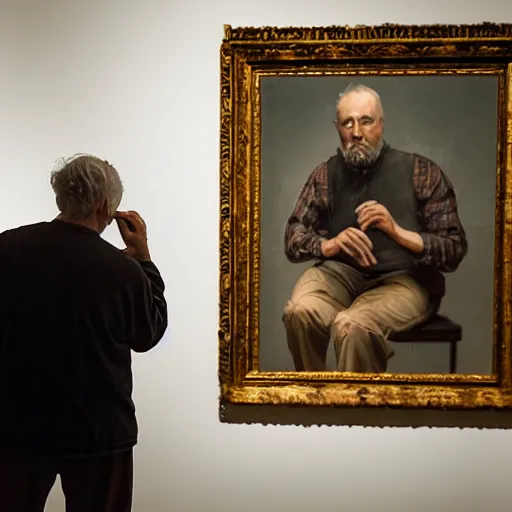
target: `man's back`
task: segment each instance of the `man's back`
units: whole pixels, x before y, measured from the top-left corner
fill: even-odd
[[[138,263],[102,239],[98,232],[76,224],[55,220],[8,231],[0,235],[0,280],[2,291],[0,298],[0,449],[48,451],[66,454],[97,454],[134,446],[137,438],[137,427],[132,399],[131,349],[145,352],[157,343],[167,326],[166,306],[163,297],[164,286],[156,267],[150,262]]]

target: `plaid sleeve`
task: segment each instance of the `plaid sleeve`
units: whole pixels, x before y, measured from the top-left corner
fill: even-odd
[[[295,263],[302,262],[321,257],[321,242],[327,237],[328,207],[327,163],[322,163],[313,170],[301,191],[294,209],[286,224],[285,231],[285,254],[290,261]]]
[[[448,178],[438,166],[428,159],[417,156],[415,166],[414,179],[417,195],[420,205],[420,216],[422,223],[422,230],[420,234],[424,243],[424,250],[418,259],[419,263],[434,267],[443,272],[451,272],[455,271],[467,253],[468,247],[466,235],[458,214],[456,195],[453,186]]]

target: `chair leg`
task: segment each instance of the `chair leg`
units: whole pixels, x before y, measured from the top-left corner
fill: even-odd
[[[456,373],[457,355],[457,343],[456,341],[452,341],[451,343],[450,341],[450,372],[451,374]]]

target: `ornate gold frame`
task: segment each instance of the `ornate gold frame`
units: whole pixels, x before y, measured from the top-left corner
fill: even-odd
[[[322,406],[371,409],[389,407],[405,410],[445,410],[512,411],[511,309],[512,283],[512,25],[485,24],[458,26],[412,26],[386,25],[374,27],[238,28],[225,27],[225,36],[221,48],[220,215],[220,293],[219,346],[220,418],[228,422],[227,405]],[[342,73],[366,74],[489,73],[498,75],[500,85],[497,160],[494,338],[494,373],[490,376],[438,374],[358,374],[283,372],[258,372],[259,327],[260,185],[260,78],[267,75],[330,74]]]

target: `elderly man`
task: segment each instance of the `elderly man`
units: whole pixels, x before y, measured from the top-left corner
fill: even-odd
[[[338,372],[385,372],[393,350],[386,336],[391,332],[404,331],[424,321],[437,310],[445,293],[443,272],[454,272],[467,252],[467,239],[458,215],[455,193],[450,181],[436,164],[426,158],[391,148],[383,138],[384,113],[378,92],[362,85],[350,85],[340,97],[336,107],[336,127],[342,144],[337,153],[314,169],[302,190],[295,208],[286,225],[285,252],[291,262],[317,261],[300,276],[285,309],[283,318],[289,347],[297,371],[325,371],[328,343],[334,344]]]
[[[9,230],[0,234],[0,466],[0,510],[12,512],[43,512],[47,497],[59,473],[68,511],[78,512],[126,512],[132,509],[132,450],[137,441],[138,430],[132,395],[131,351],[146,352],[159,343],[167,326],[167,307],[164,295],[164,283],[148,249],[145,223],[136,212],[116,212],[122,198],[123,188],[118,173],[109,163],[88,155],[77,155],[52,172],[51,181],[60,213],[55,219]],[[122,251],[105,241],[100,235],[115,218],[127,248]]]

